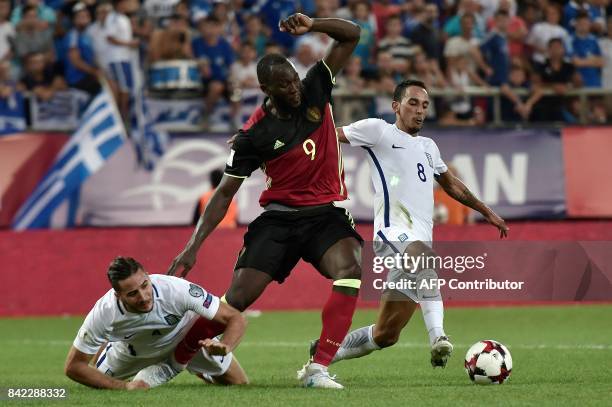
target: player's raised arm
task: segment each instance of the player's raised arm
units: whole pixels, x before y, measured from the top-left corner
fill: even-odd
[[[336,41],[332,47],[328,55],[324,59],[331,72],[334,77],[345,65],[349,59],[360,38],[360,27],[357,25],[347,20],[335,18],[312,18],[300,13],[295,13],[279,23],[279,30],[295,35],[302,35],[308,32],[319,32],[327,34]]]
[[[118,380],[106,375],[89,365],[94,355],[87,354],[79,351],[76,347],[72,346],[68,354],[65,364],[65,373],[70,379],[87,386],[95,388],[108,389],[125,389],[129,390],[142,389],[147,389],[149,386],[144,382],[140,380],[128,382],[122,380]]]
[[[222,179],[220,184],[213,194],[203,213],[199,219],[195,229],[191,237],[183,251],[174,259],[167,273],[170,275],[175,275],[180,267],[182,267],[181,277],[185,277],[196,262],[196,256],[200,247],[209,234],[212,232],[225,216],[232,200],[245,178],[234,177],[225,174]]]
[[[435,177],[437,181],[447,194],[457,201],[481,213],[487,221],[497,228],[500,232],[500,238],[506,237],[509,230],[504,220],[500,217],[490,208],[476,197],[463,182],[456,177],[450,170],[448,170]]]

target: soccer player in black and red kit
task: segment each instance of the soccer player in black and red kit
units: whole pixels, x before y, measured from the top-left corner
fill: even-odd
[[[344,388],[327,373],[327,368],[350,327],[360,287],[360,255],[362,239],[355,230],[351,215],[344,209],[335,207],[332,202],[347,199],[340,145],[337,138],[331,108],[331,93],[335,76],[349,59],[360,38],[360,28],[347,20],[313,18],[297,13],[280,22],[279,29],[294,35],[302,35],[308,32],[322,32],[333,38],[335,42],[328,55],[309,70],[304,80],[300,80],[292,64],[283,55],[271,54],[263,57],[257,65],[257,74],[261,88],[267,97],[234,139],[223,178],[201,217],[191,238],[185,248],[174,260],[167,274],[174,275],[181,266],[183,277],[193,267],[198,249],[206,238],[223,218],[232,199],[245,179],[259,167],[265,172],[267,187],[258,200],[265,211],[249,225],[235,268],[232,283],[225,295],[226,302],[241,311],[252,304],[273,280],[281,284],[301,258],[310,263],[325,277],[333,280],[332,290],[322,312],[322,330],[316,354],[304,368],[302,384],[307,387]],[[201,331],[209,338],[216,328],[208,321]],[[175,355],[179,360],[183,357],[179,350]],[[194,337],[194,350],[198,340]],[[190,349],[185,349],[186,359]]]

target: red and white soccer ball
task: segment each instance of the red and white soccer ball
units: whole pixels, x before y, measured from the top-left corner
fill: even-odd
[[[471,346],[466,355],[465,360],[465,366],[466,372],[471,380],[475,383],[480,384],[502,384],[507,380],[511,373],[513,364],[511,355],[508,349],[502,344],[494,340],[483,340]]]

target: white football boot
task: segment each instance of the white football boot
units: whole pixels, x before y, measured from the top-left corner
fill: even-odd
[[[309,361],[302,369],[297,372],[297,377],[302,383],[303,387],[312,388],[341,389],[345,387],[334,380],[336,376],[330,376],[326,367]]]
[[[448,337],[446,336],[439,336],[435,341],[431,349],[431,361],[432,367],[445,367],[450,356],[453,350],[453,346]]]
[[[146,367],[139,371],[133,379],[132,381],[141,380],[148,384],[151,388],[159,386],[168,382],[178,375],[183,370],[178,366],[172,366],[170,362],[165,361]]]

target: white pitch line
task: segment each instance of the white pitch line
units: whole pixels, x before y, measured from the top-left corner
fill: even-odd
[[[534,350],[540,349],[545,350],[601,350],[608,351],[612,350],[612,344],[559,344],[555,345],[549,344],[515,344],[508,346],[509,349]],[[263,341],[253,342],[247,341],[241,343],[239,347],[285,348],[302,348],[306,349],[309,346],[307,341],[300,342],[280,341]],[[46,346],[70,346],[73,341],[65,340],[46,340],[25,339],[21,340],[0,340],[0,344]],[[402,342],[393,346],[396,348],[418,348],[427,349],[430,347],[424,342]],[[454,343],[455,348],[469,348],[472,344]]]

